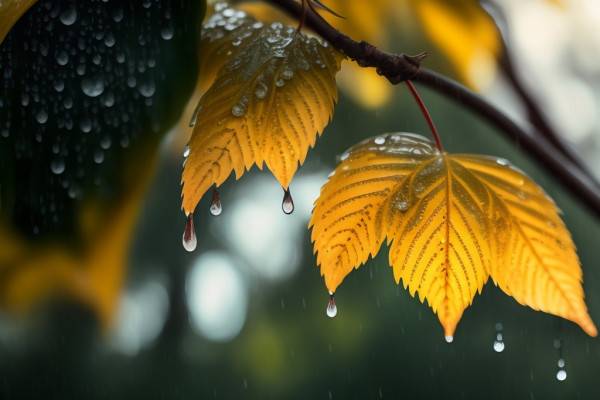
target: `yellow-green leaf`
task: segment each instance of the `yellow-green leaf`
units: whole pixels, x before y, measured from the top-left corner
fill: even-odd
[[[531,179],[502,159],[476,155],[452,155],[439,151],[429,140],[418,135],[402,133],[385,135],[364,141],[344,154],[341,162],[323,188],[315,206],[310,224],[318,264],[328,289],[333,293],[348,274],[378,252],[385,238],[390,245],[389,259],[396,281],[400,282],[422,301],[426,300],[443,325],[446,337],[451,337],[464,311],[491,276],[501,289],[524,305],[571,320],[593,337],[598,333],[587,312],[581,282],[582,275],[574,245],[554,203]]]
[[[0,43],[2,43],[5,37],[16,22],[37,0],[5,0],[0,2]]]
[[[204,193],[213,185],[220,186],[234,170],[238,178],[254,165],[261,168],[265,163],[283,187],[288,187],[295,172],[331,118],[337,97],[335,78],[343,56],[319,39],[296,32],[295,28],[276,23],[266,25],[253,19],[240,11],[221,5],[206,23],[203,32],[203,48],[210,49],[211,61],[220,67],[214,82],[200,100],[194,129],[189,144],[189,153],[182,176],[183,208],[186,214],[192,213]]]

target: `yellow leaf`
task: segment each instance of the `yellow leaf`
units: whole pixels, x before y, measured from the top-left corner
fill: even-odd
[[[16,22],[37,0],[5,0],[0,2],[0,42],[1,44],[12,27]]]
[[[338,83],[341,90],[364,107],[372,109],[376,109],[388,103],[392,96],[393,86],[383,77],[378,74],[374,68],[364,68],[355,63],[345,63],[342,68],[338,76]]]
[[[427,301],[443,326],[446,337],[452,337],[463,312],[491,276],[501,289],[524,305],[571,320],[592,336],[596,335],[596,329],[587,312],[581,282],[582,275],[574,245],[554,203],[535,183],[505,160],[480,155],[452,155],[438,151],[430,141],[418,135],[402,133],[385,135],[367,140],[352,148],[342,156],[342,161],[322,189],[310,222],[315,251],[327,287],[332,293],[349,273],[377,254],[384,239],[390,244],[389,259],[397,283],[401,280],[412,296],[418,294],[421,301]]]
[[[213,61],[221,66],[214,82],[200,100],[195,126],[189,144],[189,155],[186,161],[182,178],[183,208],[186,214],[192,213],[201,198],[211,185],[220,186],[234,170],[237,179],[255,164],[260,168],[265,163],[283,187],[288,187],[299,163],[303,163],[308,151],[331,118],[337,95],[335,77],[343,56],[322,41],[296,32],[295,28],[276,23],[265,25],[232,8],[222,7],[205,24],[202,41],[206,43],[204,48],[216,49],[210,54]]]
[[[391,4],[389,0],[373,0],[369,2],[347,1],[334,1],[324,2],[327,6],[345,17],[341,18],[324,11],[320,13],[332,26],[356,39],[369,41],[385,48],[389,35],[388,24],[384,21],[391,21],[390,14],[395,15],[399,4]],[[363,68],[354,63],[344,63],[338,78],[338,84],[341,90],[355,101],[365,107],[373,109],[381,107],[390,100],[393,88],[386,79],[378,75],[374,68]],[[293,25],[299,22],[263,1],[249,1],[240,4],[240,8],[259,20],[264,22],[281,21]],[[309,30],[306,26],[303,30]]]
[[[420,20],[424,30],[434,43],[444,52],[459,74],[461,79],[470,86],[480,90],[487,87],[492,81],[496,74],[496,61],[501,49],[499,33],[494,22],[477,1],[471,0],[466,1],[428,0],[412,0],[416,13]]]

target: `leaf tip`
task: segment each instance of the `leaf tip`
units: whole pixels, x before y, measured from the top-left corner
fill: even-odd
[[[597,328],[595,324],[589,315],[586,312],[586,314],[577,320],[575,322],[583,329],[585,333],[592,337],[597,337],[598,333]]]

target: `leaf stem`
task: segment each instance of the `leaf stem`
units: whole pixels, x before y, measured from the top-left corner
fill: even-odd
[[[440,152],[444,152],[439,133],[431,116],[424,102],[419,93],[414,85],[410,80],[406,80],[405,82],[408,88],[418,105],[429,127],[436,144],[436,146]]]

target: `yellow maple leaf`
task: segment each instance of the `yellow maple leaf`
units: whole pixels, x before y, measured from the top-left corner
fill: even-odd
[[[37,0],[5,0],[0,2],[0,42],[1,44],[12,27],[16,22]]]
[[[345,17],[341,18],[324,11],[321,15],[334,27],[356,39],[369,41],[385,48],[390,35],[386,29],[388,25],[383,21],[391,21],[389,0],[376,0],[368,2],[346,1],[331,1],[323,2],[329,7]],[[391,99],[393,88],[385,78],[378,75],[374,68],[363,68],[354,63],[344,63],[338,78],[338,84],[341,90],[364,107],[374,109],[382,106]],[[243,1],[238,7],[263,22],[281,21],[290,25],[299,24],[296,20],[263,1]],[[391,9],[392,15],[396,15],[397,3]],[[310,30],[306,26],[304,30]]]
[[[442,324],[447,338],[451,338],[462,315],[490,276],[501,289],[523,305],[574,321],[589,335],[596,336],[597,330],[587,312],[581,283],[582,273],[572,240],[553,201],[530,178],[503,159],[476,155],[453,155],[438,151],[431,141],[419,135],[402,133],[384,135],[367,140],[352,148],[342,156],[342,161],[324,186],[316,203],[310,223],[317,260],[329,291],[333,293],[348,274],[377,254],[385,238],[390,245],[389,258],[397,283],[401,281],[413,297],[418,293],[421,301],[427,301]]]
[[[303,163],[307,153],[330,120],[337,97],[335,78],[343,56],[319,39],[307,36],[279,23],[262,24],[240,11],[221,4],[203,28],[204,49],[213,49],[210,59],[219,66],[215,80],[200,100],[182,178],[182,206],[187,216],[191,214],[206,191],[213,185],[220,186],[234,170],[238,179],[255,164],[261,169],[265,163],[283,187],[287,189],[299,164]]]

